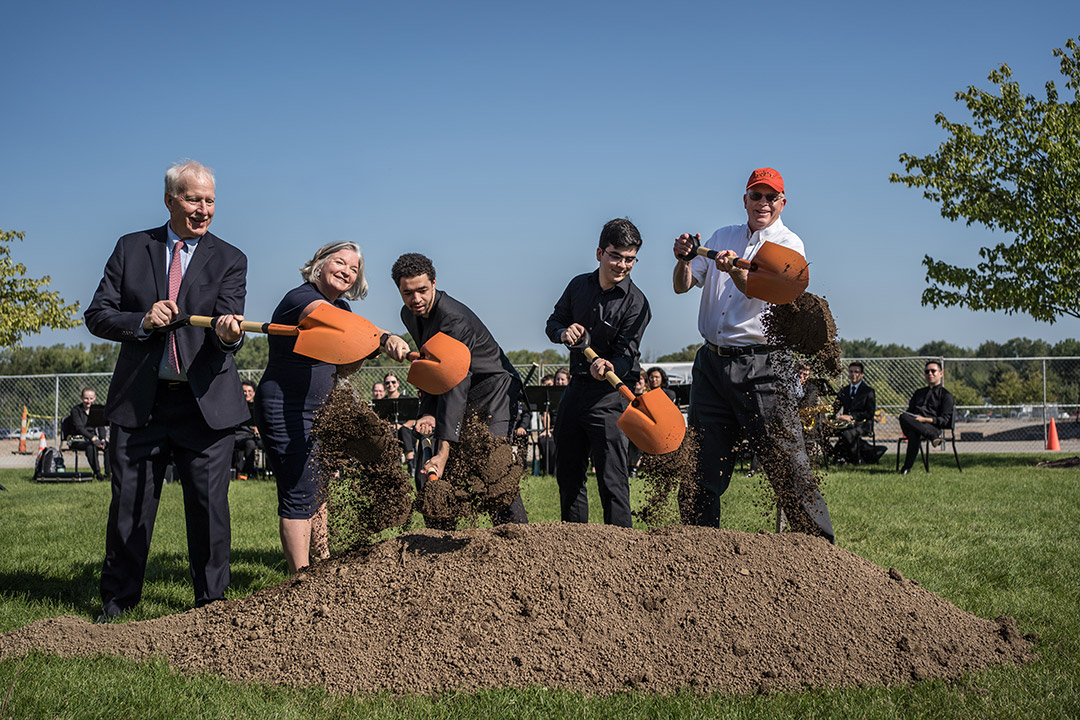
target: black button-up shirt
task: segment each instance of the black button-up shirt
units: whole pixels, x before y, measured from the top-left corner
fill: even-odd
[[[571,324],[578,323],[588,331],[590,346],[598,355],[613,364],[615,374],[630,385],[637,381],[634,373],[640,373],[640,345],[645,329],[652,317],[648,302],[641,290],[627,277],[609,290],[602,290],[599,280],[599,269],[572,279],[555,305],[546,325],[546,334],[553,343],[561,343],[561,335]],[[589,363],[582,350],[570,350],[570,374],[589,376]]]

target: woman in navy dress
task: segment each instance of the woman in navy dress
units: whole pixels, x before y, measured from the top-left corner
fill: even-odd
[[[313,444],[311,431],[314,415],[332,390],[336,374],[345,375],[359,368],[363,361],[344,366],[337,366],[294,353],[295,337],[270,335],[268,363],[256,393],[255,410],[270,465],[277,480],[279,527],[283,550],[291,572],[296,572],[309,564],[312,555],[318,558],[328,557],[325,502],[318,496],[313,463],[309,462]],[[330,303],[344,310],[350,310],[348,300],[366,297],[368,289],[362,256],[356,243],[342,241],[323,245],[300,271],[305,282],[287,293],[273,313],[272,322],[295,326],[322,303]],[[405,341],[380,329],[384,349],[408,347]]]

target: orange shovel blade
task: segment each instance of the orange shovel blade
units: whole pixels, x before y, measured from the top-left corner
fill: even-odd
[[[408,382],[424,392],[439,395],[447,392],[457,386],[468,374],[471,363],[471,353],[465,344],[441,332],[431,337],[421,349],[419,359],[413,360],[407,378]]]
[[[805,291],[809,280],[808,264],[804,257],[794,250],[766,241],[751,261],[752,268],[748,274],[746,295],[775,304],[786,304],[794,301]]]
[[[297,325],[297,337],[294,349],[297,353],[325,362],[339,365],[356,362],[370,355],[379,348],[379,329],[363,317],[325,302],[319,305]]]
[[[618,426],[639,449],[651,455],[660,455],[672,452],[680,446],[684,438],[686,426],[681,411],[661,389],[655,389],[647,392],[632,401],[617,422]]]

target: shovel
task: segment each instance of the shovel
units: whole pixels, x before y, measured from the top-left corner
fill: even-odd
[[[639,396],[635,396],[630,388],[626,386],[613,371],[607,371],[605,378],[630,404],[617,421],[617,425],[640,450],[651,455],[663,455],[678,449],[684,438],[686,427],[681,411],[660,388],[651,390]],[[577,344],[569,347],[582,350],[590,363],[599,356],[588,346],[589,338],[587,333]]]
[[[786,304],[795,301],[805,290],[809,282],[808,264],[805,258],[796,251],[776,244],[770,241],[764,241],[752,260],[739,258],[734,261],[736,267],[748,270],[746,295],[778,305]],[[720,252],[700,246],[700,233],[691,238],[694,246],[688,256],[695,254],[715,260]]]
[[[374,324],[362,317],[328,303],[321,303],[296,326],[271,323],[244,321],[240,323],[241,330],[263,334],[296,337],[295,352],[314,359],[337,365],[344,365],[362,360],[378,350],[380,346],[380,331]],[[215,318],[207,316],[184,316],[165,326],[158,328],[159,331],[171,331],[187,325],[212,329]]]
[[[421,348],[419,352],[409,352],[406,357],[411,363],[407,378],[408,382],[423,391],[435,395],[444,394],[459,384],[468,374],[471,363],[471,354],[466,344],[440,332],[432,336]]]

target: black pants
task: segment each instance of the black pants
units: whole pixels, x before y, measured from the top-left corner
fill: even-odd
[[[252,475],[255,471],[255,455],[261,444],[258,438],[248,429],[234,431],[235,444],[232,461],[232,468],[241,474]]]
[[[82,450],[92,473],[96,476],[100,476],[101,474],[98,456],[100,450],[91,440],[75,440],[70,443],[71,449],[77,451]],[[110,476],[110,463],[109,454],[107,450],[103,453],[105,461],[105,475]]]
[[[846,428],[839,433],[837,442],[832,452],[834,459],[842,459],[852,463],[859,462],[860,444],[861,438],[871,433],[864,423],[856,423],[850,427]]]
[[[898,418],[902,433],[907,439],[908,443],[904,465],[904,469],[911,469],[916,461],[924,439],[936,440],[941,434],[941,430],[932,424],[920,422],[907,413],[902,413]]]
[[[112,461],[112,493],[106,539],[106,553],[101,576],[101,593],[104,615],[116,615],[139,603],[160,495],[167,465],[174,461],[182,483],[190,568],[196,607],[222,598],[230,580],[229,556],[231,535],[228,495],[231,456],[234,440],[234,429],[214,430],[208,427],[187,384],[159,383],[149,423],[141,428],[112,427],[109,447]]]
[[[586,473],[590,456],[595,470],[605,523],[626,527],[632,526],[629,496],[628,465],[628,439],[616,424],[626,407],[626,401],[608,383],[574,375],[561,400],[555,425],[556,459],[556,477],[560,492],[561,518],[564,522],[588,522],[589,515]]]
[[[720,497],[729,486],[735,463],[734,446],[744,435],[753,452],[761,457],[777,495],[778,502],[794,531],[822,536],[833,543],[834,535],[826,502],[817,488],[805,448],[800,422],[793,402],[781,402],[776,390],[776,379],[772,368],[773,354],[762,351],[737,357],[721,357],[706,344],[699,350],[694,363],[688,424],[700,433],[696,487],[689,488],[679,500],[686,524],[720,527]]]

